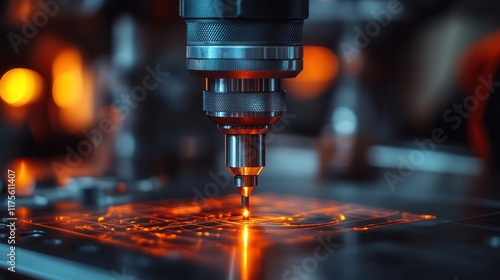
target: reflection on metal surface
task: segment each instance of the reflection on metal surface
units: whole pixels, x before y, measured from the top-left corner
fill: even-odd
[[[351,204],[344,204],[333,201],[302,197],[271,194],[261,194],[254,197],[252,215],[248,221],[243,221],[240,205],[236,195],[232,195],[206,200],[204,204],[195,204],[189,200],[171,199],[145,203],[134,203],[111,207],[105,212],[97,210],[66,213],[64,215],[33,217],[22,219],[25,226],[46,228],[68,234],[86,237],[151,255],[164,257],[174,254],[187,260],[229,271],[234,275],[241,275],[241,279],[258,279],[261,267],[261,251],[272,244],[296,244],[314,241],[319,235],[329,235],[354,230],[368,230],[380,227],[436,218],[430,215],[418,215],[392,210],[372,208]],[[218,258],[212,258],[213,254],[217,254]]]

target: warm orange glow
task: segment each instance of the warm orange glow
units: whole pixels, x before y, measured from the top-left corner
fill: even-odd
[[[27,165],[26,165],[24,160],[22,160],[19,165],[15,182],[16,190],[16,194],[26,196],[26,195],[30,195],[33,191],[34,187],[34,180],[29,171]]]
[[[365,231],[369,229],[368,227],[353,227],[353,230],[356,231]]]
[[[69,48],[60,52],[55,58],[52,69],[53,81],[52,93],[54,102],[60,110],[58,116],[63,127],[70,132],[77,132],[89,126],[93,120],[93,113],[94,107],[93,103],[92,80],[90,75],[83,65],[83,61],[80,53],[77,49]]]
[[[20,0],[22,1],[17,1],[15,2],[20,2],[19,4],[18,13],[18,17],[21,19],[30,15],[30,14],[32,10],[31,3],[33,2],[29,0]]]
[[[81,203],[78,201],[58,201],[54,203],[54,209],[57,209],[55,210],[65,212],[68,211],[75,211],[79,209],[81,209]]]
[[[19,207],[16,212],[18,219],[24,220],[29,218],[31,214],[31,212],[29,208],[25,207]]]
[[[248,235],[249,237],[248,225],[245,224],[243,229],[243,242],[244,248],[248,248]]]
[[[175,207],[171,210],[174,215],[180,215],[195,214],[201,212],[201,207],[197,205],[184,205],[186,206]]]
[[[334,52],[327,48],[319,46],[304,46],[304,68],[302,72],[296,78],[303,81],[311,82],[320,81],[329,81],[333,79],[337,74],[338,70],[338,59]]]
[[[53,64],[52,73],[54,78],[53,89],[53,98],[57,106],[61,108],[67,108],[76,104],[82,99],[83,89],[83,78],[82,59],[80,53],[75,49],[67,49],[58,54]]]
[[[82,76],[75,73],[65,72],[60,74],[55,78],[53,88],[53,95],[55,103],[61,108],[67,108],[73,106],[78,103],[81,98],[82,92]]]
[[[280,194],[263,194],[255,195],[252,200],[252,221],[242,222],[241,212],[240,193],[205,200],[194,203],[191,198],[141,202],[112,206],[104,214],[100,208],[95,210],[83,209],[78,201],[80,209],[66,209],[59,207],[59,214],[54,215],[30,217],[29,227],[46,228],[66,234],[96,239],[102,244],[109,244],[140,251],[146,254],[161,257],[177,251],[180,257],[205,264],[217,265],[213,258],[213,252],[220,252],[221,256],[231,255],[230,259],[231,275],[238,279],[261,279],[263,261],[261,253],[272,244],[304,244],[315,240],[318,236],[335,235],[356,230],[360,231],[424,220],[421,214],[404,213],[400,211],[380,209],[322,199]],[[339,222],[341,215],[348,217],[349,223]],[[225,261],[221,269],[227,269]]]
[[[304,66],[302,72],[295,78],[285,80],[286,87],[289,89],[290,94],[298,99],[308,99],[316,97],[325,91],[331,84],[338,72],[339,66],[339,62],[337,57],[334,52],[327,48],[319,46],[304,46],[304,60],[303,58]]]
[[[29,69],[21,68],[16,68],[10,70],[4,74],[0,81],[0,97],[8,104],[14,107],[19,107],[36,101],[40,96],[42,89],[42,76],[36,72]]]
[[[123,182],[119,182],[117,185],[117,192],[121,194],[124,194],[126,192],[127,188],[126,184]]]
[[[33,10],[32,6],[35,2],[36,1],[28,0],[18,0],[14,1],[9,1],[9,16],[11,20],[15,23],[23,23],[23,19],[29,18],[31,15]]]
[[[487,105],[489,103],[488,98],[476,98],[479,96],[487,96],[492,92],[494,81],[491,80],[491,74],[497,73],[500,62],[500,29],[480,39],[467,49],[462,58],[458,80],[462,88],[464,94],[472,96],[477,100],[478,104],[477,108],[471,111],[470,118],[468,122],[468,137],[476,153],[486,162],[490,162],[492,154],[491,147],[494,143],[490,143],[491,137],[488,133],[486,128],[484,119]],[[487,77],[490,77],[489,82]]]
[[[342,213],[340,216],[340,220],[344,221],[346,218]]]
[[[244,220],[248,220],[250,215],[250,213],[248,209],[244,209],[242,215],[244,219]]]
[[[426,215],[421,215],[421,218],[426,219],[436,219],[436,216],[432,215],[424,214]]]
[[[248,246],[249,232],[248,225],[245,224],[243,228],[242,235],[243,248],[242,253],[242,265],[241,274],[242,272],[241,279],[247,280],[249,275],[248,255]]]

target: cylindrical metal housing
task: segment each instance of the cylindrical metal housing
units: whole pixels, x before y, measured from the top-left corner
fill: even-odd
[[[295,77],[303,68],[302,32],[304,19],[308,17],[308,0],[206,0],[202,1],[190,0],[183,0],[181,4],[181,15],[186,18],[187,28],[187,40],[186,65],[188,70],[192,71],[195,75],[206,78],[237,78],[241,79],[260,78],[284,78]]]
[[[206,88],[203,94],[203,110],[225,135],[226,143],[226,167],[235,177],[235,186],[239,189],[242,196],[248,197],[257,184],[257,178],[265,165],[265,147],[264,136],[286,111],[286,93],[281,87],[281,79],[294,77],[302,70],[303,64],[302,32],[304,19],[308,17],[309,0],[181,0],[180,13],[186,19],[187,31],[186,66],[193,74],[206,79]]]
[[[265,156],[264,158],[265,149],[264,134],[226,134],[225,138],[226,150],[230,152],[226,154],[226,166],[230,169],[232,169],[235,175],[258,175],[263,167],[265,166]]]

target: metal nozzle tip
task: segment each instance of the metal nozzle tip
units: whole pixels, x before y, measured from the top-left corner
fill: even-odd
[[[241,196],[241,201],[242,207],[248,209],[249,207],[249,196]]]
[[[241,202],[243,210],[243,220],[245,221],[249,220],[250,213],[249,208],[249,197],[247,196],[241,196]]]

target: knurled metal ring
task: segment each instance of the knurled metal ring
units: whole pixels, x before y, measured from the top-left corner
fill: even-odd
[[[203,91],[203,110],[206,112],[286,112],[286,94],[284,91],[274,92],[215,92]]]
[[[303,27],[303,20],[203,20],[187,20],[187,46],[199,45],[203,46],[210,45],[250,45],[287,46],[302,45],[302,41],[303,35],[302,31]]]

